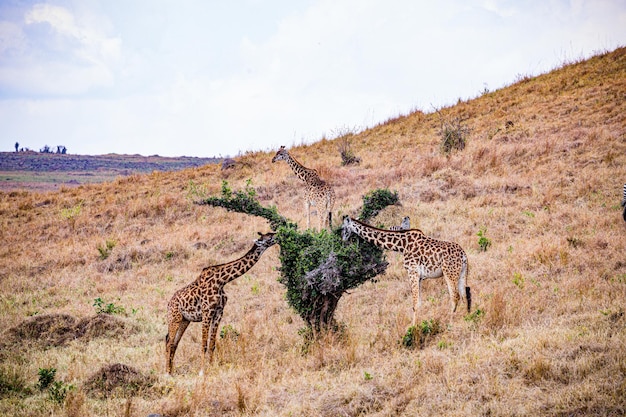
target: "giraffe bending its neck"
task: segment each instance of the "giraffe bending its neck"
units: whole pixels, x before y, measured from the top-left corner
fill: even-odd
[[[168,333],[165,340],[166,344],[166,371],[171,374],[173,366],[173,360],[178,344],[190,322],[202,322],[202,370],[204,370],[206,351],[209,350],[209,359],[211,363],[214,350],[217,330],[227,301],[227,297],[223,289],[226,284],[243,275],[258,261],[265,250],[275,244],[274,233],[260,234],[260,237],[243,257],[228,263],[204,268],[196,280],[175,292],[168,304],[167,309]]]
[[[468,313],[471,308],[471,297],[470,288],[467,284],[468,266],[468,260],[464,251],[457,243],[443,241],[431,238],[418,229],[392,231],[375,228],[345,215],[342,227],[342,237],[345,241],[353,233],[381,248],[402,253],[404,258],[404,266],[408,273],[411,286],[413,306],[413,318],[412,325],[417,325],[417,311],[421,304],[420,290],[422,279],[443,277],[446,282],[450,296],[452,312],[456,311],[460,298],[466,299]]]
[[[335,196],[333,188],[323,180],[319,176],[316,170],[305,167],[289,154],[285,147],[282,146],[273,158],[272,163],[282,160],[286,161],[298,178],[305,182],[305,210],[307,214],[307,228],[311,228],[311,205],[317,206],[317,212],[320,230],[326,227],[330,228],[332,224],[332,209],[334,204]]]

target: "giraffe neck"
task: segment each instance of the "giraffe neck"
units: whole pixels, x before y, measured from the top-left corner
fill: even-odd
[[[321,181],[316,171],[312,169],[305,167],[301,164],[294,158],[288,154],[286,160],[288,164],[299,179],[310,185],[315,185]]]
[[[404,252],[408,242],[408,236],[410,235],[403,231],[390,231],[376,228],[361,222],[355,219],[352,219],[355,233],[365,240],[372,243],[381,248],[400,252]]]
[[[214,274],[214,280],[219,286],[223,286],[241,276],[253,267],[260,258],[265,249],[256,245],[254,245],[245,255],[238,259],[219,266],[218,270]],[[205,271],[212,268],[215,267],[206,267]]]

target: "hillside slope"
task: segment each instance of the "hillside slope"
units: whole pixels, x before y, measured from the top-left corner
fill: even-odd
[[[377,282],[368,282],[342,298],[336,314],[344,330],[305,349],[299,331],[304,324],[284,301],[284,287],[277,282],[278,249],[272,247],[249,272],[226,287],[228,298],[214,364],[200,378],[200,325],[191,325],[177,351],[174,377],[164,376],[165,305],[175,290],[196,278],[204,266],[236,259],[247,251],[257,232],[269,230],[265,221],[191,203],[197,192],[219,193],[223,179],[238,190],[250,179],[262,204],[274,204],[282,214],[305,226],[301,183],[284,163],[271,164],[271,153],[249,153],[238,158],[234,168],[222,171],[217,164],[176,172],[158,172],[48,193],[17,191],[0,193],[0,300],[3,335],[0,352],[0,414],[21,416],[56,415],[146,415],[154,412],[169,416],[254,415],[356,416],[361,415],[552,415],[556,416],[619,415],[626,413],[626,228],[619,203],[626,176],[626,47],[534,77],[522,77],[510,86],[428,115],[418,112],[389,121],[359,134],[289,149],[304,165],[315,168],[336,187],[335,222],[359,209],[362,195],[375,188],[397,189],[403,206],[388,207],[374,222],[397,225],[405,214],[428,235],[457,242],[468,252],[474,305],[471,315],[448,313],[448,296],[443,280],[426,280],[420,316],[432,330],[414,350],[401,345],[412,315],[408,281],[399,255],[389,252],[390,267]],[[457,120],[469,131],[465,149],[446,156],[439,151],[441,124]],[[75,386],[61,400],[36,387],[39,368],[56,368],[56,380]],[[102,390],[99,375],[122,369],[119,363],[135,368],[134,380],[113,390]],[[337,145],[347,139],[362,162],[359,166],[342,167]],[[484,252],[479,245],[479,233],[492,243]]]

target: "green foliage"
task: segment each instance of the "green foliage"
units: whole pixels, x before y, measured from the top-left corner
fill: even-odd
[[[479,323],[484,316],[484,311],[480,309],[478,309],[472,313],[468,314],[464,316],[464,320],[475,324]]]
[[[481,251],[485,251],[490,247],[492,243],[490,239],[485,236],[486,234],[486,228],[482,227],[477,234],[478,238],[479,236],[478,242],[479,248],[480,246]]]
[[[203,205],[210,205],[216,207],[222,207],[228,210],[252,215],[264,218],[270,222],[270,226],[272,230],[276,230],[281,226],[294,227],[298,227],[279,214],[274,206],[268,208],[261,206],[255,198],[256,192],[251,185],[251,181],[247,180],[245,190],[233,192],[226,180],[222,184],[221,197],[210,197],[196,202],[196,204]]]
[[[72,207],[63,209],[61,211],[61,216],[66,219],[71,221],[75,220],[76,217],[80,215],[82,211],[83,201],[80,201],[78,204]]]
[[[364,372],[364,378],[367,382],[368,381],[373,379],[373,377],[369,372],[365,371]]]
[[[512,281],[515,285],[521,289],[523,289],[525,281],[525,280],[522,274],[518,272],[515,272],[513,275],[513,279]]]
[[[324,230],[320,232],[309,231],[301,233],[292,228],[280,227],[275,238],[280,246],[281,276],[278,280],[287,287],[286,297],[289,304],[308,324],[316,329],[333,325],[332,316],[338,301],[343,293],[363,283],[384,271],[387,266],[382,250],[367,242],[355,240],[346,245],[341,238],[341,227],[331,232]]]
[[[240,335],[240,334],[233,326],[229,324],[230,325],[223,326],[221,330],[220,331],[220,335],[219,335],[221,339],[225,339],[227,338],[232,340],[236,340]]]
[[[257,194],[248,180],[245,190],[233,191],[224,180],[220,197],[210,197],[196,203],[209,205],[264,218],[269,221],[272,230],[276,230],[276,240],[280,247],[281,275],[278,281],[287,287],[286,298],[289,304],[315,332],[322,329],[329,329],[335,326],[333,316],[338,302],[343,293],[384,272],[388,264],[385,260],[383,251],[372,244],[355,238],[347,244],[342,241],[340,226],[331,232],[324,230],[317,232],[309,230],[304,232],[297,231],[297,225],[279,214],[275,207],[268,208],[261,206],[255,198]],[[378,190],[367,195],[364,199],[364,212],[374,214],[389,204],[393,204],[398,201],[397,193],[392,193],[387,190]]]
[[[41,391],[49,387],[55,379],[56,373],[56,368],[39,368],[38,373],[38,382],[37,386]]]
[[[362,221],[366,221],[376,216],[381,210],[390,205],[396,204],[399,200],[397,191],[392,192],[387,189],[377,189],[366,194],[363,198],[363,205],[360,213],[358,219]]]
[[[125,307],[117,306],[113,303],[107,303],[99,297],[94,300],[93,305],[96,309],[97,314],[125,314]]]
[[[103,260],[107,259],[110,255],[113,249],[116,245],[116,241],[114,240],[107,239],[104,245],[98,245],[97,248],[100,255],[100,259]]]
[[[75,389],[74,385],[66,383],[62,381],[55,381],[49,386],[48,391],[49,399],[54,402],[60,405],[64,403],[68,392]]]
[[[419,340],[417,337],[417,327],[415,326],[410,326],[407,330],[401,341],[402,346],[406,347],[407,348],[411,348],[415,346],[417,340]]]
[[[410,349],[418,346],[422,346],[428,338],[434,336],[442,331],[440,322],[437,319],[423,320],[418,326],[410,326],[407,330],[401,341],[401,345]]]

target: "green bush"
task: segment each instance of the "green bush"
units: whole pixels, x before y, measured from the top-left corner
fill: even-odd
[[[37,387],[41,390],[48,388],[55,379],[57,369],[53,368],[39,368],[38,373],[38,382]]]
[[[245,190],[233,192],[225,180],[222,185],[221,197],[210,197],[196,203],[225,208],[230,211],[234,211],[262,217],[269,221],[271,228],[276,231],[276,239],[280,247],[280,282],[287,287],[286,298],[289,304],[303,319],[314,332],[324,329],[335,329],[334,313],[341,296],[347,291],[384,272],[388,264],[381,249],[357,237],[344,244],[341,238],[341,226],[331,231],[324,230],[317,232],[309,230],[304,232],[297,231],[297,225],[279,214],[274,206],[269,208],[261,206],[255,198],[256,194],[248,181]],[[398,201],[397,193],[393,193],[388,190],[377,190],[365,195],[361,218],[374,215],[383,208]]]

